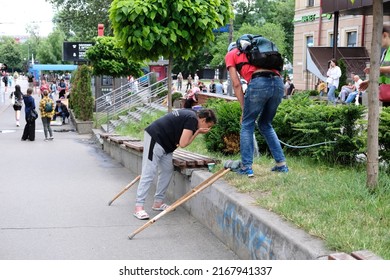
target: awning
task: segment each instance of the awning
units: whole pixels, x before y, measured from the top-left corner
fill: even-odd
[[[72,71],[76,69],[77,69],[77,65],[67,64],[34,64],[29,68],[29,72],[31,70],[38,70],[43,71],[41,70],[58,71]]]
[[[352,72],[360,76],[360,77],[364,77],[365,73],[363,71],[367,64],[370,60],[369,55],[365,47],[337,47],[337,60],[343,59],[346,65],[347,73],[348,78]],[[323,81],[326,81],[328,66],[328,62],[333,56],[333,47],[309,47],[307,53],[307,57],[306,64],[307,70]]]

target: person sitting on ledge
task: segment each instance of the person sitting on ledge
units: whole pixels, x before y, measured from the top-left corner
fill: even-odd
[[[61,116],[62,118],[62,124],[65,124],[65,119],[69,118],[69,112],[66,105],[61,102],[61,99],[56,100],[55,113],[53,117],[53,121],[55,121],[57,116]]]

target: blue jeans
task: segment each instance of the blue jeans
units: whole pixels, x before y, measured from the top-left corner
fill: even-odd
[[[359,92],[355,91],[351,93],[350,93],[347,98],[346,103],[351,103],[355,101],[356,96],[358,93]]]
[[[251,80],[246,91],[244,99],[244,106],[240,136],[240,150],[242,163],[244,167],[252,167],[254,150],[254,139],[253,135],[256,121],[260,132],[265,139],[273,157],[277,163],[285,161],[285,157],[278,138],[272,126],[272,122],[278,107],[282,100],[284,93],[284,85],[282,79],[276,75],[272,77],[258,77]]]
[[[330,103],[335,104],[336,102],[335,95],[336,87],[332,85],[333,86],[329,86],[328,91],[328,103]]]

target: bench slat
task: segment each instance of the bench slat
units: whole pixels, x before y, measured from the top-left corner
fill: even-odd
[[[355,258],[359,260],[379,260],[383,259],[376,255],[372,252],[368,250],[362,250],[358,251],[355,251],[350,254]]]
[[[219,163],[220,161],[212,158],[184,150],[178,149],[173,152],[173,162],[174,166],[181,168],[192,167],[192,168],[197,167],[205,167],[209,163]],[[102,138],[106,139],[115,143],[121,144],[130,149],[134,150],[138,152],[143,152],[143,141],[126,136],[120,136],[116,134],[110,134],[106,133]]]
[[[335,253],[328,256],[328,260],[356,260],[355,258],[348,254],[341,252],[339,253]]]

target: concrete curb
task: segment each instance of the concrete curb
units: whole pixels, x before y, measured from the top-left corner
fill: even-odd
[[[225,180],[221,179],[182,205],[192,215],[208,228],[224,243],[242,259],[259,260],[266,260],[270,259],[285,260],[326,259],[332,252],[326,249],[323,241],[308,234],[304,231],[287,222],[277,215],[255,205],[255,200],[248,195],[237,192],[235,188],[227,184]],[[183,172],[176,170],[167,193],[167,198],[171,201],[175,201],[212,175],[206,170],[195,170]],[[105,139],[102,143],[102,147],[105,152],[136,174],[140,174],[142,162],[142,153],[134,151]]]

